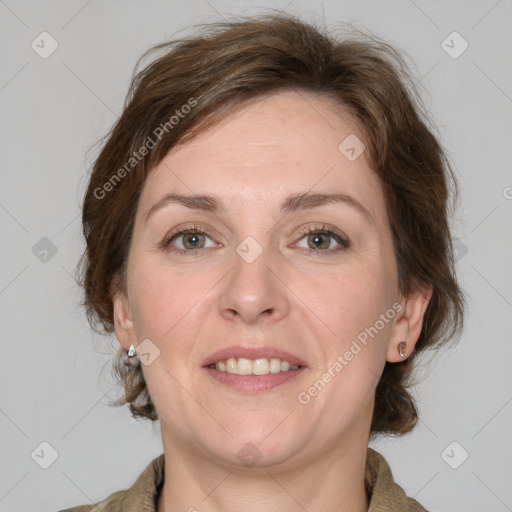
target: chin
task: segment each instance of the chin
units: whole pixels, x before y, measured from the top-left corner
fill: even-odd
[[[228,443],[215,443],[206,447],[209,451],[212,458],[226,466],[226,469],[251,472],[262,470],[285,468],[287,464],[294,465],[293,455],[297,453],[298,448],[293,446],[289,438],[281,438],[273,443],[262,442],[255,438],[251,440],[249,436],[242,438],[237,438],[233,439]]]
[[[227,423],[225,428],[231,435],[221,429],[223,434],[219,434],[219,429],[214,429],[215,434],[205,438],[203,431],[197,434],[204,439],[199,442],[210,457],[223,464],[228,468],[240,470],[246,468],[251,471],[271,467],[275,469],[280,466],[285,467],[287,463],[294,464],[294,455],[300,453],[307,444],[303,428],[294,429],[294,425],[278,425],[283,419],[255,423],[254,418],[249,417],[244,421],[238,421],[236,425]]]

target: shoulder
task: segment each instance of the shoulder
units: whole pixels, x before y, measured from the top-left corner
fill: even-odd
[[[370,448],[368,448],[366,465],[365,482],[370,502],[368,512],[392,512],[399,510],[402,512],[427,512],[425,508],[412,498],[408,497],[402,488],[394,481],[391,470],[385,459],[381,454]]]
[[[122,504],[126,496],[127,491],[122,491],[118,491],[112,494],[104,500],[96,504],[86,505],[82,505],[74,507],[59,511],[58,512],[122,512]]]
[[[135,511],[154,512],[156,500],[163,484],[165,476],[164,454],[161,454],[150,462],[139,476],[133,485],[128,489],[115,492],[99,503],[87,505],[82,505],[58,511],[59,512],[120,512]]]

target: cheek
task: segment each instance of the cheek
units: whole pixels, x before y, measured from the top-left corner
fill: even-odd
[[[321,391],[322,397],[316,404],[326,415],[326,424],[339,425],[357,416],[356,411],[366,410],[370,412],[375,389],[385,364],[389,337],[396,313],[392,306],[393,300],[386,287],[386,280],[382,278],[382,273],[367,273],[343,274],[334,283],[328,298],[323,301],[326,321],[336,335],[322,337],[322,342],[327,343],[325,358],[320,367],[316,368],[310,385],[323,391],[324,384],[315,385],[320,380],[325,383],[326,392]]]
[[[325,352],[325,358],[320,367],[315,368],[314,379],[330,380],[329,389],[323,398],[330,403],[339,405],[328,411],[334,421],[338,421],[345,411],[359,408],[373,397],[374,390],[385,363],[389,338],[393,323],[397,313],[393,308],[394,298],[383,264],[376,261],[375,264],[359,268],[355,266],[341,272],[329,282],[319,283],[318,290],[329,283],[329,293],[317,294],[317,300],[321,300],[325,322],[335,334],[322,336]]]
[[[170,328],[165,326],[173,320],[169,316],[175,309],[179,303],[179,299],[178,295],[164,275],[157,280],[152,278],[150,274],[142,275],[134,271],[131,293],[131,302],[135,328],[138,335],[151,338],[159,338],[161,334]]]
[[[184,274],[148,257],[146,260],[138,260],[134,259],[130,269],[129,291],[133,317],[136,331],[138,338],[149,338],[159,344],[171,338],[184,329],[190,333],[194,325],[201,325],[193,319],[198,313],[209,289],[213,286],[215,281],[202,273]]]
[[[322,307],[329,322],[338,336],[343,338],[342,343],[348,338],[356,338],[359,333],[372,326],[392,305],[394,297],[385,268],[383,268],[382,262],[376,261],[370,264],[366,261],[364,265],[347,266],[334,276],[332,275],[314,289],[325,291],[320,295],[316,292],[317,300],[322,302]],[[388,321],[384,327],[379,324],[379,331],[387,332],[390,326]]]

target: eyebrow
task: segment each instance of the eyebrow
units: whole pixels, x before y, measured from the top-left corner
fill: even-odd
[[[314,193],[307,192],[294,194],[286,198],[281,205],[281,212],[286,213],[295,212],[303,210],[311,209],[334,203],[340,203],[345,204],[354,208],[368,220],[375,224],[375,221],[369,210],[354,197],[347,194],[339,193]],[[153,213],[171,204],[178,204],[191,209],[215,213],[224,212],[225,210],[222,201],[218,197],[211,195],[196,194],[188,195],[173,193],[169,193],[160,198],[149,210],[146,217],[146,222]]]

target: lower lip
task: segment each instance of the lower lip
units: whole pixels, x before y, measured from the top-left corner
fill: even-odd
[[[257,376],[253,375],[240,375],[214,369],[207,367],[203,368],[215,379],[221,383],[235,390],[251,393],[270,390],[278,386],[291,381],[302,375],[306,368],[302,367],[296,370],[276,373],[270,373],[266,375]]]

